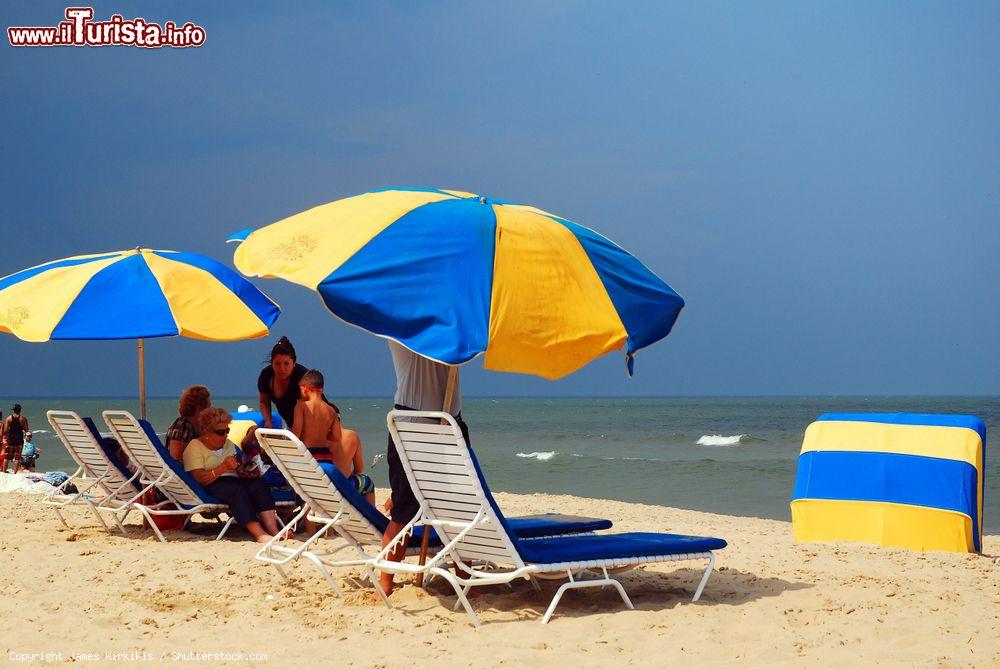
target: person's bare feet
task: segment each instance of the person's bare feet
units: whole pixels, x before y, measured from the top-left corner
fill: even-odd
[[[255,541],[258,543],[266,543],[272,539],[272,535],[271,535],[265,533],[255,536]]]

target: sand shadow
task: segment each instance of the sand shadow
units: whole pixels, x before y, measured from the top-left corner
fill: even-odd
[[[814,587],[812,583],[787,581],[779,578],[762,578],[753,573],[727,568],[713,573],[699,601],[690,601],[704,572],[695,566],[664,572],[638,569],[615,576],[623,585],[637,611],[666,611],[678,606],[739,606],[756,600],[777,596],[784,592]],[[540,581],[541,591],[535,590],[529,582],[520,579],[509,584],[477,588],[479,594],[469,600],[483,623],[511,622],[541,619],[559,587],[566,580]],[[571,590],[562,597],[554,617],[580,617],[627,609],[614,587]],[[424,596],[409,596],[395,609],[405,615],[422,615],[437,606],[452,610],[457,601],[454,591],[444,580],[438,578],[429,583]]]

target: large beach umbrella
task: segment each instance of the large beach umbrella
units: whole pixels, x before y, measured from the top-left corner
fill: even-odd
[[[145,385],[143,339],[176,335],[213,341],[232,341],[266,336],[280,312],[279,307],[247,280],[217,261],[198,254],[163,250],[137,249],[71,257],[35,266],[0,279],[0,331],[12,333],[24,341],[138,339],[140,411],[145,419]]]
[[[634,353],[668,335],[685,301],[630,253],[592,230],[536,208],[459,191],[395,188],[364,193],[314,208],[254,231],[239,232],[229,241],[240,241],[234,257],[237,268],[248,276],[279,277],[317,291],[330,313],[350,324],[398,342],[420,355],[451,365],[460,365],[484,353],[486,369],[534,374],[551,379],[563,377],[611,350],[623,350],[631,373]]]

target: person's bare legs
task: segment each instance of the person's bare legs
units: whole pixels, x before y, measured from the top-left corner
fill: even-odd
[[[257,513],[257,515],[261,522],[265,531],[270,534],[275,536],[279,531],[279,527],[277,522],[275,510],[268,510]]]
[[[256,521],[250,521],[246,526],[246,528],[254,537],[258,543],[266,543],[272,539],[273,535],[266,533],[260,523]]]
[[[16,457],[14,460],[14,464],[13,473],[17,474],[20,468],[20,457]]]
[[[391,519],[383,536],[382,548],[385,548],[397,535],[405,526]],[[380,576],[380,584],[383,591],[387,596],[391,594],[394,588],[394,574],[386,572],[382,572]],[[387,556],[389,560],[396,562],[402,561],[405,556],[406,546],[406,542],[402,542]]]

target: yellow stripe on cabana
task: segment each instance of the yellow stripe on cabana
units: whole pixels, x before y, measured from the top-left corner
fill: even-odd
[[[0,330],[11,333],[23,340],[31,342],[43,342],[48,340],[51,334],[79,294],[94,275],[123,257],[117,254],[104,259],[45,270],[25,280],[7,287],[0,294]],[[84,258],[93,256],[80,256]]]
[[[235,250],[234,261],[239,271],[252,276],[278,277],[313,289],[372,239],[395,221],[415,208],[430,203],[452,198],[448,193],[393,190],[367,193],[325,204],[287,218],[253,233]]]
[[[800,499],[791,502],[794,541],[799,542],[856,541],[921,551],[975,552],[972,519],[966,515],[955,511],[884,502],[845,500]]]
[[[143,253],[143,257],[161,289],[177,325],[179,334],[190,338],[214,341],[230,341],[236,338],[249,339],[266,336],[269,331],[268,326],[241,300],[227,287],[209,272],[189,264],[168,259],[153,253]],[[212,304],[212,309],[206,309],[205,304]]]
[[[822,420],[811,423],[806,431],[801,452],[832,450],[892,453],[957,460],[967,462],[982,471],[982,451],[979,434],[971,429],[946,426],[896,424],[854,421],[832,421]]]
[[[621,348],[627,338],[627,333],[600,279],[582,246],[569,229],[547,217],[517,207],[493,206],[497,222],[488,343],[485,355],[485,367],[494,370],[535,374],[551,379],[559,378],[574,371],[601,354]],[[549,290],[557,285],[564,292],[554,297]]]

